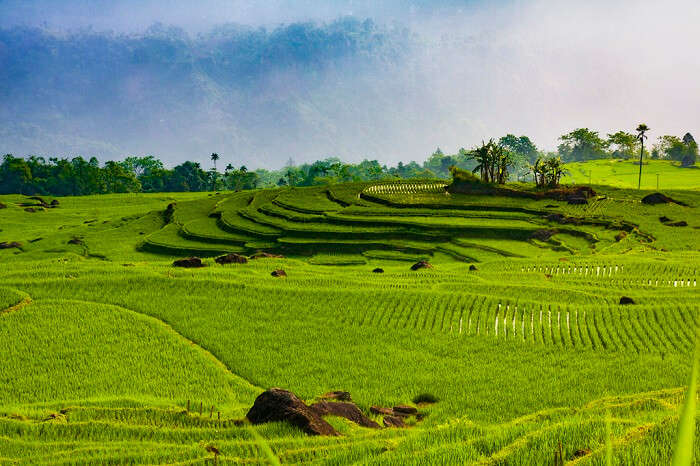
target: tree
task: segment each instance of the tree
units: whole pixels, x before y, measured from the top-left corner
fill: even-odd
[[[559,156],[565,161],[582,161],[607,157],[606,149],[607,145],[605,141],[599,137],[598,132],[590,130],[587,128],[579,128],[567,134],[563,135],[559,138],[562,142],[558,148]]]
[[[698,154],[698,145],[691,134],[688,131],[684,136],[682,141],[684,145],[684,154],[681,160],[681,167],[690,167],[694,166],[697,160]]]
[[[561,177],[566,171],[563,167],[563,160],[559,157],[544,157],[540,156],[531,167],[531,169],[535,182],[538,187],[548,187],[553,188],[559,185]]]
[[[220,156],[216,153],[212,153],[210,157],[210,158],[214,164],[214,171],[216,171],[216,163],[220,158]]]
[[[634,134],[623,131],[619,131],[613,134],[608,134],[607,145],[615,148],[611,154],[612,158],[616,158],[627,159],[632,158],[635,154],[638,141],[638,137]]]
[[[637,133],[637,138],[640,142],[641,146],[640,153],[639,168],[638,189],[641,189],[641,182],[642,168],[644,149],[644,140],[648,138],[645,133],[650,130],[648,126],[642,123],[638,125],[636,129]]]
[[[508,134],[499,139],[498,143],[513,153],[517,157],[521,158],[525,161],[532,163],[538,158],[538,149],[528,136],[523,135],[519,137],[512,134]]]

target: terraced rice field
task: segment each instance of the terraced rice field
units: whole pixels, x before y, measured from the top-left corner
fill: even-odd
[[[605,464],[609,446],[612,464],[669,464],[698,327],[700,194],[689,190],[666,193],[689,206],[640,204],[643,193],[610,188],[584,206],[559,201],[449,194],[439,182],[416,183],[357,183],[320,187],[225,193],[130,195],[60,198],[60,207],[30,214],[18,206],[24,196],[0,196],[0,242],[19,241],[20,247],[0,251],[0,464],[320,463],[327,464],[550,464],[557,453],[569,464]],[[326,418],[342,435],[335,437],[311,437],[283,422],[253,426],[243,419],[258,394],[272,386],[287,388],[309,403],[330,390],[347,390],[363,412],[382,425],[382,416],[370,412],[370,406],[415,405],[425,417],[410,419],[406,428],[364,428],[338,416]],[[249,256],[261,251],[281,255],[221,267],[213,258],[230,251]],[[206,268],[176,269],[172,260],[191,255],[203,257]],[[410,265],[425,259],[434,267],[412,271]],[[686,227],[671,227],[658,218],[687,221]],[[420,394],[430,394],[436,403],[416,403]],[[272,278],[275,269],[285,269],[287,278]],[[620,298],[629,296],[635,303],[620,305]]]

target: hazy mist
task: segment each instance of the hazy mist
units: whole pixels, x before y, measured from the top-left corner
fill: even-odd
[[[592,2],[531,1],[479,2],[374,1],[228,1],[116,2],[79,0],[37,1],[0,0],[0,153],[97,156],[103,160],[133,154],[152,154],[173,163],[187,159],[205,161],[209,152],[220,152],[223,161],[255,167],[280,167],[291,156],[297,163],[334,155],[350,161],[370,158],[389,163],[426,158],[437,146],[448,152],[508,133],[528,134],[540,148],[555,149],[560,134],[584,126],[607,133],[646,122],[652,129],[651,138],[664,134],[700,133],[700,61],[695,50],[700,42],[700,4],[697,0]]]

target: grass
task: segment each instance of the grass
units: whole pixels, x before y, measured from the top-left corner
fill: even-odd
[[[581,207],[555,201],[447,194],[432,181],[424,187],[403,183],[373,189],[371,199],[361,195],[372,183],[234,193],[60,198],[60,208],[30,214],[17,207],[21,196],[1,196],[0,241],[21,241],[23,248],[0,250],[0,426],[0,463],[138,463],[257,462],[350,464],[540,464],[550,462],[560,445],[564,460],[581,464],[669,464],[678,438],[678,412],[682,407],[697,323],[699,193],[687,190],[664,191],[689,206],[639,204],[646,192],[616,187],[597,188],[604,197]],[[406,429],[364,429],[340,418],[327,418],[342,435],[335,438],[309,438],[287,424],[252,426],[240,421],[260,391],[273,386],[287,387],[309,403],[330,390],[348,390],[363,411],[381,424],[382,418],[368,412],[371,405],[419,404],[425,418]],[[243,265],[219,266],[210,256],[231,251],[249,255],[261,249],[287,256],[252,260]],[[191,254],[205,256],[205,269],[172,268],[172,259]],[[693,407],[684,409],[684,438],[695,432]],[[564,225],[545,219],[552,211],[579,219]],[[548,242],[530,238],[537,229],[557,229]],[[688,221],[689,227],[667,227],[659,216]],[[426,259],[434,268],[410,271],[411,264]],[[289,274],[283,281],[269,276],[277,268]],[[633,297],[635,305],[618,305],[621,296]],[[169,217],[163,214],[171,202],[177,203]],[[614,236],[622,230],[629,234],[618,243]]]
[[[603,159],[593,161],[569,163],[564,166],[570,173],[564,178],[564,182],[582,184],[605,185],[614,186],[622,188],[637,188],[639,180],[639,169],[638,160]],[[700,189],[700,167],[686,168],[681,167],[679,163],[662,160],[646,160],[642,168],[642,189],[651,190],[657,190]]]

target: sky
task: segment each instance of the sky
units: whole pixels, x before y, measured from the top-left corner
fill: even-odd
[[[43,0],[0,0],[0,27],[37,26],[56,33],[80,29],[139,35],[155,22],[176,26],[195,37],[225,23],[272,28],[278,25],[304,21],[329,22],[344,15],[370,19],[388,28],[408,28],[418,43],[398,65],[371,73],[349,62],[323,76],[319,84],[296,97],[296,108],[289,116],[297,130],[277,131],[272,123],[263,120],[254,128],[239,129],[240,114],[226,114],[226,123],[211,129],[217,110],[192,128],[191,138],[213,142],[219,153],[246,152],[238,158],[250,166],[279,165],[291,157],[299,162],[334,155],[353,161],[367,157],[389,163],[424,159],[438,146],[448,153],[509,133],[528,135],[541,149],[556,150],[559,136],[578,127],[588,127],[604,134],[621,130],[632,131],[641,121],[651,126],[650,140],[664,134],[682,135],[688,131],[700,137],[700,6],[700,0],[574,1],[549,0],[473,1],[270,0],[257,2],[238,0],[163,1]],[[104,138],[105,157],[117,157],[120,152],[152,153],[172,162],[194,157],[186,140],[172,144],[172,136],[151,131],[124,142],[96,127],[94,134],[76,129],[65,138],[16,138],[3,134],[9,147],[0,146],[0,150],[21,155],[28,151],[91,151],[96,146],[81,142]],[[287,98],[280,80],[267,79],[265,92]],[[263,141],[252,156],[252,140]],[[10,118],[0,107],[0,120]],[[357,71],[357,80],[347,78]]]

